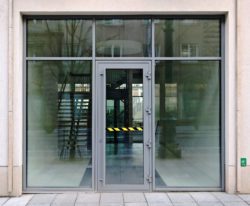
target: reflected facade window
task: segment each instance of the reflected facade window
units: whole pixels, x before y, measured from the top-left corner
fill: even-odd
[[[194,19],[196,20],[188,19],[162,19],[155,21],[155,56],[160,57],[219,57],[221,52],[220,51],[220,20],[216,19]]]
[[[147,57],[151,56],[151,20],[141,19],[143,20],[137,19],[114,19],[110,20],[96,20],[96,56],[101,57]]]
[[[67,19],[65,20],[38,20],[35,19],[27,21],[27,55],[30,57],[88,57],[92,56],[92,21],[88,20]]]

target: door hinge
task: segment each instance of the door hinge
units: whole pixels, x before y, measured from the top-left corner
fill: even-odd
[[[151,149],[152,145],[152,142],[150,141],[147,142],[149,143],[146,143],[147,148],[150,149]]]
[[[151,108],[146,108],[146,111],[148,115],[151,115]]]
[[[152,183],[152,176],[147,176],[146,181],[147,179],[148,183]]]
[[[151,80],[151,72],[147,72],[146,77],[148,80]]]

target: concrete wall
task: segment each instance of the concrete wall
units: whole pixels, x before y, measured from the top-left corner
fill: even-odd
[[[243,193],[250,193],[250,48],[250,15],[249,11],[250,5],[250,0],[239,0],[238,3],[238,13],[237,26],[238,30],[237,37],[237,53],[238,57],[237,66],[237,78],[238,86],[237,90],[238,94],[238,102],[237,109],[238,113],[237,132],[237,141],[238,145],[237,150],[237,178],[237,188],[238,192]],[[240,157],[246,157],[248,161],[247,167],[241,167],[240,162]]]
[[[0,195],[7,195],[8,188],[7,187],[7,183],[8,175],[7,177],[8,165],[8,30],[9,32],[8,25],[8,0],[0,0],[0,26],[1,30],[0,35],[0,87],[0,141],[0,183]]]
[[[9,15],[9,18],[13,16],[13,37],[10,42],[14,49],[12,58],[14,60],[7,63],[7,58],[5,52],[8,48],[4,39],[7,38],[8,23],[0,26],[7,29],[0,33],[1,42],[5,43],[4,47],[0,46],[0,71],[4,70],[5,77],[0,77],[5,80],[0,82],[6,86],[0,86],[0,92],[5,92],[5,98],[1,96],[0,100],[5,106],[0,109],[2,119],[1,126],[7,131],[6,127],[7,117],[6,111],[7,97],[7,80],[9,80],[9,111],[10,116],[9,127],[9,141],[13,143],[13,163],[9,162],[9,166],[14,166],[9,172],[15,175],[9,174],[12,177],[8,179],[10,186],[11,195],[18,195],[22,193],[23,137],[23,98],[23,77],[23,27],[22,14],[79,14],[83,15],[88,14],[223,14],[226,16],[225,31],[225,99],[226,103],[225,114],[225,134],[226,138],[225,147],[225,170],[226,192],[236,192],[236,97],[236,74],[236,45],[235,26],[236,28],[235,13],[235,0],[208,0],[204,1],[196,0],[160,0],[156,1],[150,0],[109,0],[105,1],[101,0],[74,0],[70,1],[66,0],[15,0],[13,6],[13,15]],[[1,132],[1,140],[4,146],[3,155],[0,156],[0,166],[7,166],[7,133]],[[0,8],[4,10],[7,4],[7,0],[0,0]],[[7,187],[7,182],[0,185],[0,195],[5,194],[2,190]],[[5,20],[8,16],[5,10],[0,15]],[[9,65],[9,77],[7,78],[7,64]],[[12,99],[12,90],[13,92],[13,102]],[[247,3],[248,0],[242,1]],[[13,64],[13,73],[12,70],[12,62]],[[5,22],[1,20],[1,24]],[[11,119],[13,114],[13,122]],[[8,154],[12,154],[11,150]],[[12,112],[12,104],[13,106],[13,113]]]

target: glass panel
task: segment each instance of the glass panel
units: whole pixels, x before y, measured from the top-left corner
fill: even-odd
[[[210,56],[212,57],[216,57],[220,56],[220,20],[190,19],[178,19],[174,20],[168,19],[170,20],[155,20],[155,55],[159,57],[196,57],[206,57]]]
[[[135,19],[131,20],[113,19],[108,20],[96,20],[96,56],[101,57],[146,57],[151,56],[151,20],[143,20]]]
[[[107,69],[106,76],[106,125],[107,129],[106,136],[106,184],[144,184],[143,137],[143,71],[140,69],[124,69],[120,70],[112,69]]]
[[[156,168],[155,175],[156,187],[220,187],[220,85],[220,65],[219,61],[160,61],[156,63],[155,82],[155,126],[156,130],[155,132],[156,140],[155,144]]]
[[[91,124],[92,118],[91,113],[92,101],[91,97],[92,93],[91,88],[92,83],[91,78],[91,61],[29,61],[27,72],[27,168],[27,187],[91,187],[92,181],[92,161],[91,156],[92,147],[91,143],[92,139]]]
[[[88,57],[92,56],[92,21],[88,20],[70,20],[72,19],[64,20],[38,20],[34,19],[27,21],[27,53],[29,57]]]

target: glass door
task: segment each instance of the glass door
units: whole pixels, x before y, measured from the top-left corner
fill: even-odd
[[[150,97],[151,91],[150,87],[151,75],[150,71],[151,67],[149,62],[97,62],[97,95],[98,135],[98,163],[97,167],[98,171],[98,190],[149,190],[151,181],[151,172],[149,167],[151,156],[151,142],[150,138],[151,124],[151,104]]]

